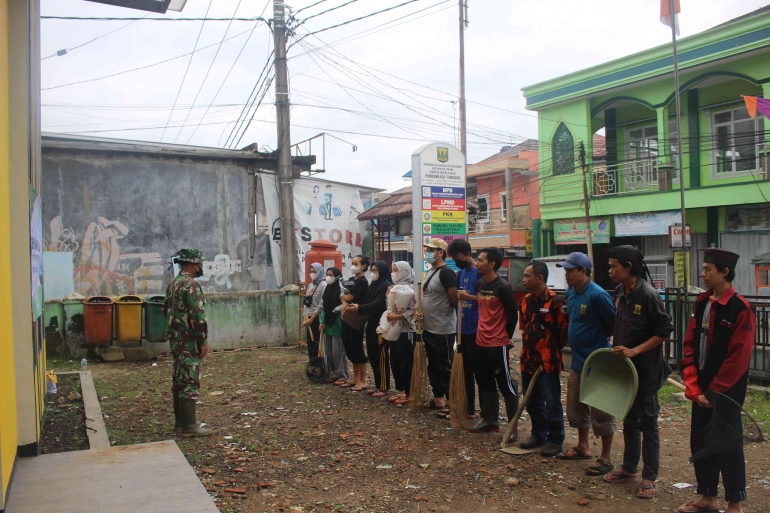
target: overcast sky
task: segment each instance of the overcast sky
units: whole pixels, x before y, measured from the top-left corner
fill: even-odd
[[[437,141],[457,143],[455,100],[458,94],[458,1],[420,0],[394,10],[297,40],[302,36],[398,4],[404,0],[361,0],[304,22],[289,42],[292,142],[297,142],[325,131],[350,143],[326,138],[326,178],[391,189],[405,185],[400,177],[410,169],[410,154],[422,144]],[[42,19],[43,130],[104,137],[223,147],[270,56],[273,45],[270,29],[263,22],[229,21],[135,21],[78,21]],[[520,88],[670,42],[670,29],[659,22],[659,0],[468,0],[470,23],[466,32],[466,92],[468,103],[468,159],[471,164],[499,151],[501,146],[537,136],[536,116],[527,110]],[[691,35],[766,5],[769,0],[682,0],[681,37]],[[239,18],[272,17],[272,0],[188,0],[183,12],[148,16],[197,17]],[[134,17],[147,15],[143,12],[79,0],[41,0],[43,16]],[[272,84],[250,125],[237,147],[256,144],[274,150],[276,137],[274,98]],[[103,77],[187,54],[195,48],[211,47],[165,63],[105,79],[50,89],[67,83]],[[300,21],[350,0],[327,0],[296,15]],[[289,3],[294,13],[318,0],[297,0]],[[63,49],[70,49],[111,32],[115,32],[60,56],[48,57]],[[321,166],[320,140],[312,146]],[[323,50],[306,53],[309,49],[326,46]]]

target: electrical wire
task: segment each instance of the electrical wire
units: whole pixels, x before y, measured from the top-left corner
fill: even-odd
[[[415,2],[419,1],[421,0],[409,0],[400,4],[353,19],[337,24],[324,28],[311,32],[307,35],[311,35],[326,31],[346,25],[386,12],[390,11]],[[298,26],[305,22],[304,21],[297,25]],[[306,18],[306,20],[310,18]]]
[[[345,3],[334,7],[313,15],[307,17],[299,21],[299,22],[294,28],[299,27],[307,21],[314,18],[339,9],[356,2],[360,0],[350,0]]]
[[[200,94],[203,88],[213,66],[221,49],[223,43],[232,24],[232,22],[228,24],[228,25],[212,60],[209,66],[202,82],[193,100],[192,105],[195,105]],[[242,0],[238,0],[238,2],[234,11],[233,18],[234,18],[237,11],[241,4]],[[189,117],[191,111],[188,109],[185,119],[182,124],[185,125]],[[173,142],[176,143],[177,140],[183,129],[180,129],[175,137]],[[189,137],[188,140],[189,143]]]
[[[43,91],[57,89],[74,85],[98,81],[132,72],[141,70],[156,66],[191,55],[220,44],[221,43],[213,43],[190,52],[167,59],[151,64],[118,72],[103,76],[90,79],[81,80],[69,83],[43,88],[40,89]],[[251,31],[251,28],[225,39],[225,41],[231,40]]]
[[[316,6],[327,1],[328,0],[320,0],[318,1],[305,7],[301,8],[294,13],[295,16],[301,12],[305,10]]]
[[[246,125],[237,141],[233,145],[233,147],[237,147],[249,128],[259,107],[261,104],[274,78],[274,75],[266,82],[265,89],[262,95],[253,112],[251,117]]]
[[[253,89],[247,98],[246,103],[233,128],[225,142],[223,147],[227,147],[229,142],[238,129],[238,121],[243,117],[244,121],[254,103],[251,99],[251,96],[254,95],[254,102],[259,94],[258,88],[260,91],[262,87],[262,77],[265,76],[265,82],[268,76],[264,73],[267,71],[268,67],[272,65],[272,58],[275,50],[271,51],[255,84]],[[223,134],[226,129],[228,127],[224,127]],[[241,126],[244,124],[241,121]],[[221,134],[220,139],[221,141]]]
[[[40,16],[40,19],[62,20],[79,21],[164,21],[169,22],[192,21],[249,21],[262,20],[261,17],[241,18],[210,18],[206,17],[200,18],[155,18],[143,17],[139,18],[131,17],[78,17],[56,16]]]
[[[166,124],[166,129],[173,115],[174,109],[179,98],[182,89],[193,58],[193,54],[195,53],[202,32],[205,25],[205,20],[201,25],[199,32],[197,36],[193,51],[188,62],[174,102],[174,106],[173,106]],[[209,2],[206,13],[203,17],[207,17],[209,11],[213,0],[209,0]],[[162,134],[160,140],[161,142],[166,130],[164,129]],[[221,41],[220,44],[221,47]]]
[[[74,47],[60,50],[48,56],[40,59],[42,61],[58,56],[63,56],[75,50],[83,47],[93,42],[115,33],[123,29],[136,22],[146,18],[138,18],[116,29]]]

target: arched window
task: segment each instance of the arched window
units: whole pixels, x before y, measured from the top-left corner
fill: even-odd
[[[552,145],[553,169],[553,175],[559,175],[573,173],[575,170],[575,156],[574,139],[570,131],[564,123],[560,123],[553,138]]]

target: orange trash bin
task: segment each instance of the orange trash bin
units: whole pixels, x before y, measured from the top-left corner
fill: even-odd
[[[86,298],[83,302],[84,310],[84,327],[86,343],[90,345],[109,345],[112,339],[113,321],[113,302],[111,298],[104,296],[94,296]]]

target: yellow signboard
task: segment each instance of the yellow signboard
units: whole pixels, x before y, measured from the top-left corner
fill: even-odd
[[[680,287],[684,285],[684,277],[686,272],[689,277],[690,276],[691,264],[691,252],[689,251],[681,252],[683,251],[674,251],[675,277],[676,287]]]
[[[428,211],[422,210],[422,223],[466,223],[466,213],[463,211]]]
[[[525,230],[525,251],[528,255],[533,253],[533,241],[532,230]]]

